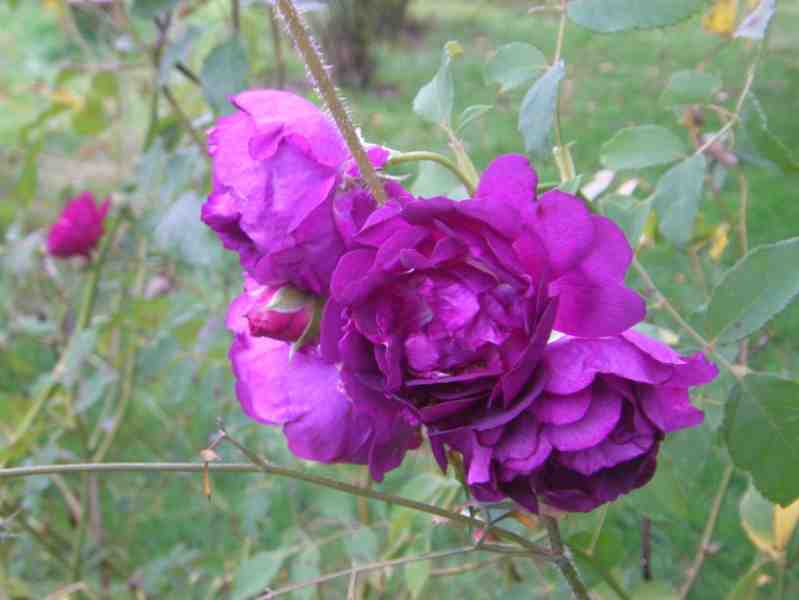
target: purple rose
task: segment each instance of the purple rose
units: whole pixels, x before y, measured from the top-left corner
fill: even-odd
[[[619,228],[606,218],[592,215],[577,198],[555,190],[536,198],[537,177],[524,156],[510,155],[495,159],[483,176],[474,199],[459,202],[444,198],[423,199],[401,198],[374,212],[352,241],[351,250],[342,256],[332,276],[331,295],[322,319],[322,348],[328,360],[342,363],[344,372],[383,387],[387,398],[399,398],[426,425],[438,457],[443,457],[443,448],[435,439],[439,434],[467,429],[484,433],[508,423],[530,406],[543,385],[537,366],[553,326],[568,333],[590,336],[618,334],[642,319],[646,310],[642,299],[622,282],[633,253]]]
[[[654,474],[659,445],[667,433],[698,425],[703,421],[703,414],[690,403],[689,388],[708,383],[716,377],[718,369],[701,354],[684,357],[657,341],[631,330],[619,336],[591,339],[565,337],[546,346],[541,366],[547,380],[542,390],[526,409],[508,423],[489,431],[462,431],[445,434],[442,439],[463,454],[467,472],[467,481],[477,499],[493,501],[509,496],[533,512],[538,511],[538,500],[563,511],[588,511],[646,484]]]
[[[106,199],[98,206],[92,192],[84,192],[68,201],[57,220],[50,228],[47,239],[47,250],[50,255],[59,258],[67,258],[77,256],[83,256],[88,259],[91,252],[96,246],[103,233],[103,223],[110,206],[110,199]]]
[[[250,276],[263,285],[279,286],[287,283],[316,294],[327,295],[330,278],[340,256],[345,252],[352,222],[357,228],[374,208],[375,201],[360,185],[347,148],[333,122],[310,102],[291,93],[271,90],[251,90],[238,95],[231,100],[239,110],[231,115],[220,118],[209,134],[209,152],[213,158],[213,190],[202,211],[202,220],[218,234],[225,247],[239,253],[242,266]],[[388,153],[374,147],[369,155],[377,167],[385,163]]]
[[[236,392],[245,413],[253,419],[265,424],[282,426],[291,452],[302,458],[327,463],[340,462],[369,465],[370,473],[375,480],[382,480],[384,473],[398,466],[407,451],[418,447],[421,441],[418,424],[413,415],[397,402],[385,397],[382,390],[340,371],[338,367],[322,358],[317,345],[308,345],[290,357],[290,344],[265,337],[253,337],[250,316],[260,297],[250,292],[257,288],[256,283],[248,279],[245,292],[234,301],[228,313],[227,326],[235,335],[229,354],[236,379]]]

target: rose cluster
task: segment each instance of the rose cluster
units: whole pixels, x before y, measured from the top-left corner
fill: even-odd
[[[688,390],[713,380],[717,369],[701,355],[685,357],[631,329],[645,317],[645,302],[623,283],[633,253],[620,228],[604,217],[592,214],[580,199],[555,189],[538,195],[536,174],[524,155],[501,155],[487,167],[471,199],[415,198],[390,179],[384,179],[388,202],[378,207],[333,123],[310,102],[283,91],[253,90],[234,97],[236,112],[219,120],[208,136],[213,163],[213,189],[201,215],[228,249],[238,252],[245,275],[244,293],[232,303],[226,323],[235,336],[230,352],[238,397],[246,414],[262,423],[282,426],[291,451],[308,460],[365,464],[378,481],[426,438],[442,470],[455,457],[476,500],[490,502],[510,498],[536,513],[539,501],[565,511],[587,511],[645,484],[654,473],[659,445],[667,433],[700,423],[704,415],[690,404]],[[375,168],[382,169],[390,154],[374,146],[367,152]]]

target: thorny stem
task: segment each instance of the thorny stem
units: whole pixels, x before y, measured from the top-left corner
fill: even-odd
[[[361,573],[417,562],[433,560],[471,553],[479,549],[473,546],[468,546],[459,548],[416,556],[384,561],[380,561],[324,575],[313,579],[292,584],[266,593],[258,598],[261,600],[270,600],[301,589],[321,584],[334,579],[346,576],[356,576]]]
[[[449,170],[459,178],[466,188],[471,197],[475,194],[476,188],[474,182],[453,161],[445,156],[438,153],[427,151],[413,151],[393,155],[386,165],[391,166],[412,162],[428,161],[435,162],[443,166]]]
[[[250,459],[251,463],[209,463],[207,467],[210,472],[254,473],[261,472],[306,482],[358,496],[366,497],[389,504],[396,505],[445,518],[451,521],[474,527],[484,527],[484,522],[428,504],[348,484],[330,478],[312,475],[294,469],[273,465],[268,463],[239,444],[226,435],[225,439],[237,447],[246,456]],[[146,462],[144,463],[87,463],[33,466],[29,467],[0,468],[0,479],[54,474],[55,473],[144,472],[202,472],[206,467],[206,463],[170,463]],[[501,528],[493,528],[492,532],[500,537],[523,546],[525,554],[547,559],[553,558],[550,552],[530,542],[523,537]]]
[[[705,559],[710,541],[716,526],[722,504],[728,488],[734,469],[734,465],[728,465],[723,473],[721,481],[709,515],[695,556],[691,566],[688,571],[686,580],[681,588],[678,596],[679,600],[685,600],[697,579]]]
[[[125,215],[121,210],[113,219],[107,233],[105,234],[88,280],[85,284],[83,298],[77,322],[70,339],[75,340],[88,326],[94,311],[101,273],[118,228]],[[60,375],[64,368],[69,348],[69,344],[52,371],[49,382],[44,385],[34,399],[28,412],[25,416],[11,439],[9,446],[20,440],[30,429],[47,402],[52,396],[60,384]]]
[[[568,149],[563,143],[562,138],[560,116],[560,103],[559,98],[556,100],[554,126],[556,145],[555,155],[561,178],[562,183],[574,177],[574,169],[568,154]],[[561,5],[560,10],[561,14],[558,34],[555,52],[552,64],[554,66],[560,62],[565,36],[567,16],[567,11],[566,0],[561,0]]]
[[[657,299],[671,316],[685,331],[692,338],[706,351],[712,354],[717,361],[738,380],[742,379],[746,369],[739,366],[734,365],[718,352],[714,348],[712,343],[707,340],[700,334],[685,320],[662,292],[658,288],[650,274],[636,258],[634,258],[632,264],[635,269],[643,280],[645,284],[655,295]]]
[[[233,445],[264,473],[287,477],[333,489],[356,496],[365,497],[441,517],[465,525],[475,527],[485,527],[485,522],[473,518],[432,505],[341,482],[330,478],[312,475],[296,470],[270,464],[259,456],[246,448],[232,438],[225,432],[221,431],[223,438]],[[551,553],[530,542],[523,537],[501,528],[495,528],[491,531],[501,538],[517,543],[531,554],[551,559]]]
[[[557,521],[554,517],[542,514],[540,517],[546,528],[549,538],[551,551],[555,556],[555,564],[561,572],[577,600],[590,600],[586,587],[582,582],[572,562],[565,553],[565,549],[561,539],[559,528]]]
[[[286,25],[310,73],[323,100],[334,119],[347,144],[365,182],[379,205],[385,204],[387,200],[386,194],[374,168],[369,159],[353,124],[328,72],[325,67],[320,53],[312,39],[306,24],[291,0],[277,0],[276,6]]]
[[[235,35],[238,35],[240,33],[241,25],[241,19],[240,15],[241,13],[240,0],[231,0],[231,15],[233,30]]]

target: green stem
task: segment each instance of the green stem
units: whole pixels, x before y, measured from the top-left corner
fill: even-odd
[[[211,463],[206,466],[210,472],[236,473],[250,473],[261,472],[302,481],[354,495],[368,498],[445,518],[454,522],[479,528],[486,526],[483,521],[420,502],[344,483],[330,478],[312,475],[296,470],[269,464],[227,436],[225,438],[251,459],[251,463]],[[152,463],[89,463],[33,466],[29,467],[0,468],[0,479],[45,475],[58,473],[149,472],[202,472],[206,467],[205,463]],[[492,533],[523,546],[528,554],[547,559],[553,558],[550,552],[509,531],[499,528],[493,528]]]
[[[81,562],[83,542],[88,528],[89,519],[90,487],[90,479],[92,475],[85,472],[82,476],[84,490],[81,503],[82,508],[77,530],[73,542],[70,566],[71,581],[75,582],[80,580],[82,568],[82,560]]]
[[[450,159],[445,156],[438,153],[427,151],[413,151],[393,155],[388,161],[387,166],[393,166],[406,163],[426,161],[435,162],[443,166],[449,170],[459,178],[466,188],[470,196],[474,196],[476,189],[475,182]]]
[[[193,126],[190,119],[180,106],[171,90],[170,86],[164,85],[160,88],[164,96],[167,100],[181,125],[189,135],[198,149],[201,156],[209,163],[211,159],[206,150],[206,144],[201,135]]]
[[[369,189],[379,205],[385,204],[387,200],[386,194],[374,168],[369,159],[347,111],[323,62],[320,52],[312,38],[302,17],[296,9],[292,0],[277,0],[276,7],[283,18],[300,54],[304,61],[321,97],[334,119]]]
[[[119,211],[112,221],[108,231],[103,239],[89,277],[84,287],[83,299],[76,324],[67,346],[67,350],[72,341],[76,339],[88,326],[94,311],[101,273],[118,228],[124,217],[123,211]],[[11,439],[9,446],[14,444],[27,434],[41,411],[60,385],[60,375],[64,368],[67,352],[65,351],[60,357],[51,374],[48,382],[44,384],[34,398],[31,407],[16,430]]]
[[[631,600],[631,598],[614,576],[609,570],[596,560],[594,556],[579,548],[569,546],[573,553],[578,556],[594,569],[597,573],[613,591],[620,600]]]
[[[728,489],[731,478],[734,472],[734,465],[728,465],[725,470],[703,531],[696,554],[691,566],[687,572],[687,576],[686,580],[681,588],[678,596],[679,600],[685,600],[697,579],[705,559],[707,552],[720,512],[723,501]]]
[[[254,464],[258,466],[264,473],[284,476],[333,489],[356,496],[368,498],[445,518],[463,525],[481,528],[485,526],[486,522],[431,505],[369,489],[345,483],[329,478],[311,475],[298,471],[272,465],[256,454],[252,452],[223,432],[225,440],[233,445]],[[491,532],[502,538],[516,543],[528,550],[531,554],[547,558],[551,558],[551,553],[533,544],[521,536],[500,528],[493,528]]]
[[[561,538],[558,524],[556,519],[550,516],[541,514],[541,518],[546,528],[549,537],[551,553],[555,556],[555,563],[559,570],[566,580],[574,596],[578,600],[590,600],[587,590],[575,568],[571,561],[566,554]]]

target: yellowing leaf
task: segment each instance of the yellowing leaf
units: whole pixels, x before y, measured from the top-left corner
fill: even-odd
[[[722,223],[713,232],[709,254],[713,261],[718,262],[723,254],[728,244],[729,240],[728,234],[731,226],[727,223]]]
[[[784,551],[790,541],[799,520],[799,500],[785,508],[775,506],[774,517],[775,543],[778,550]]]
[[[723,35],[731,35],[735,28],[737,13],[737,0],[717,0],[708,13],[703,17],[702,26],[706,31]]]

